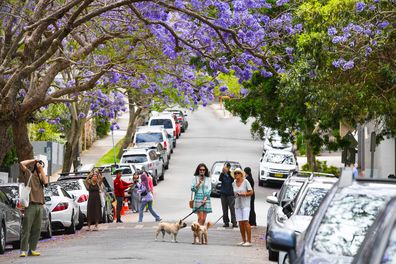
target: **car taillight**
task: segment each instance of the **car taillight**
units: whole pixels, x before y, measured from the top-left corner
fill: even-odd
[[[182,121],[183,118],[182,117],[178,117],[178,120]]]
[[[24,209],[21,205],[19,201],[17,201],[17,205],[16,206],[20,211],[23,215],[24,213]]]
[[[68,209],[68,203],[60,203],[51,211],[55,212],[58,211],[62,211]]]
[[[164,143],[164,149],[168,148],[167,147],[167,142],[166,141],[162,142]]]
[[[77,203],[82,203],[87,201],[88,199],[88,195],[84,194],[82,195],[78,198]]]

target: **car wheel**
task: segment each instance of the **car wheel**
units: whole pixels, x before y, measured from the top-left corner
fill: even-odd
[[[66,228],[66,233],[69,234],[75,234],[76,230],[76,228],[74,218],[74,213],[73,211],[71,219],[71,223],[70,227]]]
[[[6,242],[6,232],[4,223],[1,224],[0,233],[0,254],[4,254],[5,250]]]
[[[107,215],[108,219],[108,223],[112,223],[114,220],[114,208],[112,204],[111,206],[111,210],[109,214]]]
[[[184,127],[183,129],[182,127],[181,132],[184,133],[185,131]]]
[[[48,239],[52,237],[52,232],[51,223],[51,219],[49,216],[49,222],[47,228],[47,229],[42,235],[43,238]]]
[[[102,223],[107,223],[108,222],[107,213],[107,204],[104,206],[102,218]]]
[[[164,180],[164,176],[165,172],[163,171],[165,171],[165,167],[163,165],[162,169],[162,173],[160,177],[159,176],[159,180],[162,180],[160,181]]]
[[[173,142],[173,147],[176,148],[176,142]]]
[[[84,224],[84,217],[81,211],[82,210],[79,210],[78,225],[76,227],[77,230],[83,229],[82,228]]]

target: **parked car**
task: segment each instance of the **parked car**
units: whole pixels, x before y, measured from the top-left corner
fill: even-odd
[[[292,152],[293,152],[293,147],[292,143],[288,140],[284,141],[282,137],[280,136],[278,131],[268,128],[266,128],[265,131],[263,146],[263,156],[266,152],[266,151],[274,149],[287,151]]]
[[[24,211],[24,208],[21,207],[19,203],[19,196],[21,185],[18,183],[7,183],[5,184],[1,184],[0,186],[0,190],[4,192],[10,200],[15,200],[17,204],[17,207],[20,211],[23,218]],[[41,227],[41,236],[44,238],[51,238],[52,236],[51,220],[51,216],[50,212],[48,208],[44,206],[43,214],[42,218]]]
[[[239,162],[233,161],[215,161],[212,166],[210,170],[211,184],[212,188],[211,192],[211,196],[215,197],[219,197],[220,196],[220,192],[221,182],[219,181],[219,177],[226,163],[230,163],[231,167],[231,171],[237,169],[235,168],[239,168],[243,169]]]
[[[166,149],[168,159],[169,161],[171,157],[171,153],[173,153],[173,136],[169,134],[168,134],[167,130],[162,127],[164,126],[156,126],[152,127],[146,126],[139,126],[136,130],[133,141],[134,146],[139,144],[148,143],[161,143],[164,149]]]
[[[303,174],[301,175],[293,175],[289,176],[283,184],[279,192],[280,193],[274,192],[272,196],[267,196],[267,201],[270,205],[267,214],[266,242],[266,247],[268,251],[269,259],[273,261],[277,261],[279,253],[278,251],[273,251],[270,247],[269,249],[268,238],[269,230],[271,230],[273,225],[278,221],[279,221],[278,217],[283,214],[282,210],[285,205],[294,199],[301,187],[306,181],[310,175]]]
[[[134,146],[135,148],[139,148],[154,149],[159,156],[163,161],[164,165],[164,168],[167,169],[169,168],[169,161],[166,149],[164,149],[161,143],[139,143]]]
[[[394,263],[396,259],[396,197],[393,197],[386,205],[378,215],[376,219],[368,231],[365,238],[353,260],[353,264],[375,264]]]
[[[133,175],[137,170],[137,169],[134,164],[129,163],[125,163],[123,164],[121,163],[116,165],[118,166],[113,170],[111,175],[113,180],[114,181],[117,172],[120,171],[121,171],[122,176],[121,177],[122,180],[128,183],[132,183],[133,181]],[[128,188],[126,191],[125,189],[125,196],[130,202],[131,198],[131,191],[130,193]]]
[[[300,234],[305,231],[323,199],[332,186],[339,180],[334,175],[331,177],[311,177],[306,180],[306,184],[303,184],[295,198],[284,206],[276,219],[277,221],[274,223],[273,228],[286,228],[295,231],[296,234]],[[286,252],[280,252],[278,263],[285,263],[286,256]],[[271,239],[269,233],[266,238]]]
[[[76,229],[81,229],[83,225],[83,220],[80,216],[81,212],[79,206],[75,200],[75,197],[71,195],[57,183],[50,183],[46,189],[45,187],[45,205],[51,212],[52,219],[51,223],[53,230],[58,230],[62,229],[68,234],[74,234],[76,231]]]
[[[168,109],[167,112],[171,112],[175,114],[178,120],[181,121],[181,132],[183,133],[187,130],[188,126],[188,122],[186,118],[187,114],[183,113],[183,111],[182,110],[172,109]]]
[[[0,254],[4,254],[6,245],[11,244],[15,248],[20,248],[20,237],[21,231],[22,215],[19,209],[16,208],[17,202],[9,198],[4,192],[0,190]]]
[[[78,173],[61,173],[56,183],[58,184],[69,193],[75,196],[78,204],[82,213],[81,217],[85,223],[87,217],[87,205],[89,193],[85,185],[85,181],[86,177],[89,172],[80,172]],[[99,193],[104,196],[105,204],[106,205],[102,205],[102,217],[101,221],[105,223],[114,221],[114,212],[112,202],[115,200],[112,185],[112,179],[109,184],[109,178],[104,177],[103,183],[105,192]]]
[[[283,183],[287,177],[298,170],[298,166],[297,161],[293,153],[288,151],[278,150],[273,149],[267,151],[264,156],[260,160],[260,166],[258,178],[258,185],[261,186],[270,182]]]
[[[298,248],[296,248],[297,235],[294,230],[284,229],[279,229],[270,231],[269,244],[271,248],[281,251],[287,252],[287,262],[294,263],[351,263],[363,241],[369,229],[381,210],[391,198],[396,195],[396,181],[391,180],[361,179],[352,180],[352,173],[344,171],[340,179],[326,195],[306,231],[298,236]]]
[[[138,148],[129,148],[124,151],[120,160],[121,163],[130,163],[134,164],[137,169],[148,171],[153,175],[153,185],[157,185],[158,181],[164,179],[164,163],[162,159],[161,160],[159,155],[156,150],[148,148]]]
[[[151,117],[148,122],[148,124],[150,127],[157,126],[163,126],[164,128],[168,133],[169,134],[173,136],[173,139],[172,144],[175,149],[176,147],[176,139],[177,135],[176,130],[176,124],[174,119],[172,115],[170,114],[160,114]]]

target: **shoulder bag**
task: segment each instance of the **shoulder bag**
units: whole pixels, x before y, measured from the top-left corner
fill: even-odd
[[[32,178],[33,173],[30,173],[30,176],[27,185],[22,184],[20,194],[19,201],[21,206],[24,207],[28,207],[30,202],[30,199],[31,187],[29,186],[31,181],[31,176]]]

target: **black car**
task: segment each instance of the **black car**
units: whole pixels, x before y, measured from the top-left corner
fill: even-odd
[[[391,198],[396,195],[396,181],[392,180],[364,179],[352,180],[352,174],[349,172],[342,175],[340,179],[326,195],[306,231],[300,235],[297,241],[297,235],[294,230],[280,229],[270,231],[270,235],[268,241],[270,247],[276,250],[288,252],[287,258],[280,262],[301,263],[351,263],[372,224],[381,210]]]
[[[6,193],[0,190],[0,254],[4,254],[5,250],[6,244],[11,244],[15,248],[20,248],[20,237],[21,229],[22,215],[20,211],[16,207],[17,203],[16,200],[11,200],[6,194]]]
[[[1,184],[0,186],[0,190],[4,192],[11,200],[15,200],[17,204],[17,208],[21,211],[23,217],[24,210],[19,204],[19,196],[20,184],[18,183],[9,183],[5,184]],[[50,212],[48,208],[44,206],[42,219],[41,226],[41,237],[44,238],[51,238],[52,236],[51,220],[51,216]]]
[[[353,263],[356,264],[369,264],[392,263],[396,260],[396,196],[389,201],[385,207],[381,212],[371,227],[367,234],[371,234],[366,236],[355,257]]]

